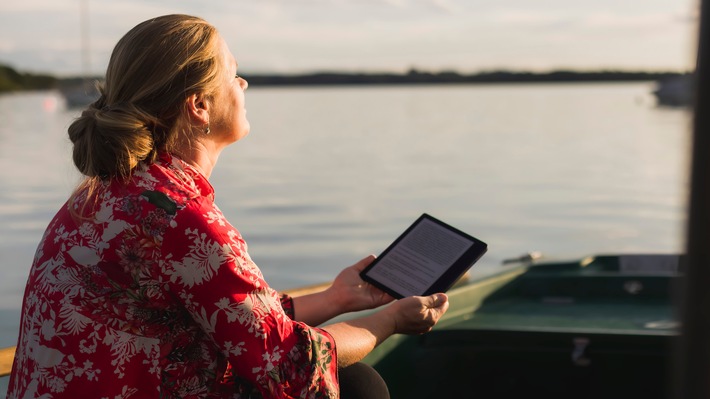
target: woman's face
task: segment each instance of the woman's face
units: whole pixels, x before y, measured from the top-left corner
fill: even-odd
[[[245,100],[244,93],[248,86],[247,80],[237,76],[237,62],[225,42],[220,36],[218,43],[224,70],[222,78],[223,82],[214,97],[209,121],[210,135],[215,140],[224,141],[225,145],[238,141],[249,133],[250,125],[246,117]]]

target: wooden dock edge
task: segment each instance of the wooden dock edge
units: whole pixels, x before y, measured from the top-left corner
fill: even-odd
[[[15,351],[15,347],[10,347],[6,348],[0,348],[0,377],[6,376],[10,374],[13,362]]]

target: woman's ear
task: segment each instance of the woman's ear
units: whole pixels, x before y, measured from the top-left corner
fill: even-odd
[[[210,105],[206,97],[202,94],[192,94],[187,98],[186,102],[186,106],[189,117],[192,123],[200,126],[209,124],[209,117]]]

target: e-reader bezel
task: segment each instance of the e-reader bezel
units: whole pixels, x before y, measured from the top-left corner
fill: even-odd
[[[368,275],[370,271],[377,267],[381,260],[385,259],[390,251],[394,248],[420,223],[424,220],[429,220],[446,229],[472,242],[471,246],[436,280],[422,293],[416,295],[425,296],[440,292],[445,292],[449,290],[457,280],[485,254],[487,250],[487,244],[484,242],[426,213],[424,213],[416,220],[396,239],[371,263],[360,273],[360,277],[365,281],[377,287],[398,299],[404,298],[405,296],[383,283]]]

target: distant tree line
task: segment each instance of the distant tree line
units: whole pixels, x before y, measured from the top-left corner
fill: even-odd
[[[482,83],[565,82],[611,82],[634,81],[656,81],[687,74],[678,72],[608,71],[580,71],[562,70],[547,72],[530,72],[494,71],[465,74],[449,71],[435,73],[429,72],[424,72],[413,69],[404,74],[384,73],[334,73],[330,72],[295,75],[246,75],[247,80],[252,84],[261,86],[270,85],[347,85],[370,84],[443,84]]]
[[[10,67],[5,65],[0,65],[0,93],[5,92],[27,90],[45,90],[55,88],[57,84],[57,78],[51,75],[41,74],[21,73]]]
[[[370,85],[381,84],[433,84],[500,83],[549,82],[610,82],[633,81],[656,81],[686,74],[679,72],[656,72],[604,70],[600,71],[582,71],[562,70],[547,72],[488,71],[471,74],[461,74],[453,71],[435,72],[426,72],[413,69],[406,73],[348,73],[328,72],[293,75],[259,74],[245,75],[251,84],[261,86],[284,85],[352,85],[366,84]],[[20,73],[11,67],[0,64],[0,92],[28,90],[46,90],[70,86],[81,82],[83,78],[59,78],[45,74]]]

